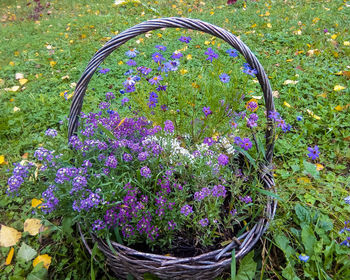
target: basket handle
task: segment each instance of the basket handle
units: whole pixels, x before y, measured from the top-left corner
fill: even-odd
[[[110,40],[94,54],[77,84],[71,106],[69,116],[68,139],[77,131],[79,114],[80,115],[83,103],[83,99],[89,82],[97,68],[109,54],[132,38],[149,31],[164,28],[184,28],[201,31],[217,37],[223,40],[229,44],[242,54],[251,67],[257,70],[256,76],[261,86],[264,96],[266,109],[267,125],[265,133],[266,137],[266,151],[265,158],[269,166],[272,162],[273,152],[275,137],[273,121],[268,116],[268,112],[275,111],[273,99],[272,90],[267,76],[262,66],[258,60],[248,47],[238,38],[229,32],[221,28],[206,22],[196,19],[172,17],[150,20],[136,25],[124,31]]]

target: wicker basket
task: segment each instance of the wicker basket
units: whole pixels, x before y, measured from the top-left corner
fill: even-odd
[[[106,256],[108,265],[118,278],[125,279],[130,275],[138,279],[143,279],[145,273],[150,273],[162,279],[214,279],[230,266],[233,248],[236,259],[240,259],[250,251],[268,227],[270,220],[274,217],[277,205],[277,201],[268,196],[267,204],[264,211],[264,215],[254,226],[225,247],[195,257],[181,258],[153,254],[141,252],[114,242],[105,241],[92,234],[93,241],[97,243],[99,248]],[[224,29],[196,19],[181,18],[171,17],[146,21],[126,30],[113,38],[95,53],[77,84],[70,111],[68,135],[69,139],[76,131],[78,126],[78,118],[82,108],[84,95],[90,80],[97,68],[109,54],[132,38],[152,30],[163,28],[185,28],[204,32],[220,38],[229,44],[242,54],[250,65],[258,71],[257,77],[263,91],[267,113],[275,111],[270,83],[262,66],[256,57],[242,41]],[[274,142],[274,128],[272,120],[267,117],[265,162],[260,166],[258,174],[264,185],[265,189],[275,191],[273,178],[271,170]],[[87,249],[91,254],[90,249],[79,227],[80,234]]]

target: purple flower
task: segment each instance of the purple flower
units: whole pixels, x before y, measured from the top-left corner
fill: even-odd
[[[134,229],[131,225],[127,224],[123,226],[121,232],[122,230],[123,237],[128,238],[129,238],[134,235]]]
[[[107,92],[105,96],[105,97],[107,101],[113,99],[115,99],[115,94],[114,96],[113,92]]]
[[[146,178],[150,178],[151,176],[151,170],[146,166],[145,166],[141,168],[140,171],[141,176],[142,176]]]
[[[45,134],[46,136],[50,136],[50,137],[54,138],[56,137],[58,133],[57,134],[57,130],[49,128],[49,129],[46,130]]]
[[[159,84],[160,81],[163,80],[162,76],[158,75],[159,76],[154,76],[153,78],[149,79],[149,83],[152,85],[155,85]]]
[[[207,138],[204,138],[203,143],[209,145],[207,146],[211,146],[216,143],[215,142],[213,139],[214,138],[209,137],[205,137]]]
[[[167,119],[164,123],[164,131],[165,131],[169,133],[173,133],[174,131],[174,125],[172,121],[168,120]]]
[[[273,120],[276,121],[279,119],[280,114],[278,112],[274,111],[270,111],[268,114],[268,117]]]
[[[300,260],[304,262],[307,262],[309,260],[309,256],[308,256],[304,254],[300,254],[299,257]]]
[[[230,212],[231,215],[233,216],[237,214],[237,210],[236,209],[232,209]]]
[[[133,160],[133,156],[131,154],[125,153],[123,155],[123,159],[125,162],[129,162]]]
[[[322,31],[324,31],[324,33],[328,33],[328,29],[326,28]]]
[[[186,43],[189,43],[190,42],[192,38],[190,36],[186,37],[185,36],[181,36],[179,39],[179,41]]]
[[[174,230],[177,225],[173,220],[169,220],[171,221],[168,221],[168,229],[170,230]]]
[[[241,140],[240,147],[245,150],[249,150],[252,146],[252,143],[249,138],[245,138]]]
[[[138,51],[135,49],[131,49],[124,54],[130,58],[136,57],[139,52],[140,51]]]
[[[178,59],[184,56],[183,55],[181,52],[174,52],[171,57],[173,59]]]
[[[149,153],[147,152],[141,152],[140,154],[139,152],[138,159],[140,161],[145,161],[149,155]]]
[[[98,219],[94,221],[92,225],[92,230],[94,231],[98,231],[105,228],[105,225],[103,221],[99,219]]]
[[[176,60],[174,60],[167,62],[167,65],[166,66],[169,71],[177,71],[178,69],[178,65],[179,67],[180,63],[179,61],[175,59]]]
[[[108,68],[103,68],[99,70],[99,73],[104,74],[105,74],[111,70]]]
[[[136,66],[137,64],[135,60],[131,59],[129,59],[126,63],[127,65],[132,66]]]
[[[166,91],[167,87],[167,85],[160,85],[155,89],[158,91]]]
[[[199,222],[199,223],[202,227],[206,227],[209,223],[209,222],[208,218],[203,218],[205,219],[201,219]]]
[[[109,108],[110,104],[107,102],[102,102],[99,104],[99,108],[102,110]]]
[[[157,52],[153,54],[152,53],[152,58],[154,62],[159,63],[164,60],[165,60],[165,59],[161,53]]]
[[[209,105],[208,107],[203,107],[203,109],[202,109],[206,117],[211,114],[212,114],[212,110],[211,112]]]
[[[166,46],[160,45],[156,45],[155,48],[159,49],[161,51],[166,51],[167,50]]]
[[[228,53],[230,57],[237,57],[238,56],[238,52],[234,49],[232,48],[233,49],[229,49],[226,51],[227,55]]]
[[[208,48],[206,52],[205,51],[205,55],[209,56],[205,59],[208,60],[211,62],[212,62],[214,58],[216,59],[218,58],[218,54],[216,54],[212,48]]]
[[[247,204],[252,202],[252,198],[249,196],[247,196],[243,197],[239,196],[239,199],[243,202]]]
[[[200,190],[202,191],[196,192],[195,191],[194,198],[195,200],[200,201],[209,196],[211,193],[210,189],[206,187],[205,187]]]
[[[252,128],[252,127],[256,127],[257,125],[258,115],[254,113],[252,114],[251,114],[247,120],[247,127]]]
[[[137,69],[143,76],[147,76],[152,70],[153,69],[143,66],[139,66],[141,67],[137,67]]]
[[[105,166],[108,167],[112,168],[116,168],[118,164],[118,162],[114,155],[110,155],[107,159],[105,163]]]
[[[11,176],[8,180],[8,186],[9,190],[7,190],[11,193],[17,191],[21,185],[24,181],[22,177],[20,176],[15,175]]]
[[[121,100],[121,105],[124,106],[128,101],[129,103],[129,98],[125,97]]]
[[[228,74],[224,73],[219,76],[220,80],[224,83],[228,83],[230,79],[230,76]]]
[[[254,76],[258,73],[256,69],[251,68],[251,67],[248,63],[244,63],[243,67],[244,66],[243,72],[251,76],[256,77]]]
[[[215,185],[212,190],[212,196],[217,197],[225,197],[226,195],[226,190],[224,186],[219,184],[220,185]]]
[[[310,147],[307,148],[307,149],[309,152],[308,157],[313,160],[317,159],[318,158],[320,153],[317,145],[315,145],[314,148]]]
[[[218,164],[222,166],[224,166],[228,164],[229,160],[228,156],[227,156],[224,154],[220,154],[218,157]]]
[[[181,213],[182,214],[186,216],[188,216],[191,212],[192,214],[193,210],[191,206],[189,205],[184,205],[181,209],[180,211]]]

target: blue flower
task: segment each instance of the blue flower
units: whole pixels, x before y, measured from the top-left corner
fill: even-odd
[[[135,49],[131,49],[124,54],[130,58],[132,58],[136,57],[139,52],[140,51],[138,51]]]
[[[304,254],[300,254],[299,257],[300,260],[304,262],[307,262],[308,261],[310,257]]]
[[[350,196],[346,196],[348,197],[344,198],[345,203],[346,203],[350,205]]]
[[[244,67],[243,72],[251,76],[256,77],[254,76],[258,73],[257,70],[252,68],[248,63],[244,63],[243,66]]]
[[[189,36],[190,37],[181,36],[179,39],[179,41],[186,43],[189,43],[190,42],[192,38]]]
[[[296,120],[297,118],[297,121],[302,121],[303,119],[303,117],[301,116],[297,116]]]
[[[226,51],[227,55],[228,53],[230,57],[237,57],[238,56],[238,52],[234,49],[232,48],[233,49],[229,49]]]
[[[159,49],[161,51],[166,51],[167,50],[166,46],[160,45],[156,45],[155,48]]]
[[[228,83],[230,79],[230,76],[228,74],[224,73],[219,76],[220,80],[224,83]]]

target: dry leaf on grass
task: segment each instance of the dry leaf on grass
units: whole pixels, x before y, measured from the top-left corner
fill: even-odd
[[[27,219],[24,223],[24,232],[28,231],[30,235],[34,236],[38,234],[42,225],[41,222],[41,220],[37,219]]]
[[[34,267],[40,263],[41,262],[43,262],[44,267],[47,269],[48,269],[51,263],[51,257],[47,254],[43,254],[45,255],[40,255],[33,260],[33,265]]]
[[[15,245],[20,239],[22,235],[21,232],[20,232],[13,228],[2,225],[1,224],[0,235],[0,246],[5,247],[10,247]]]

